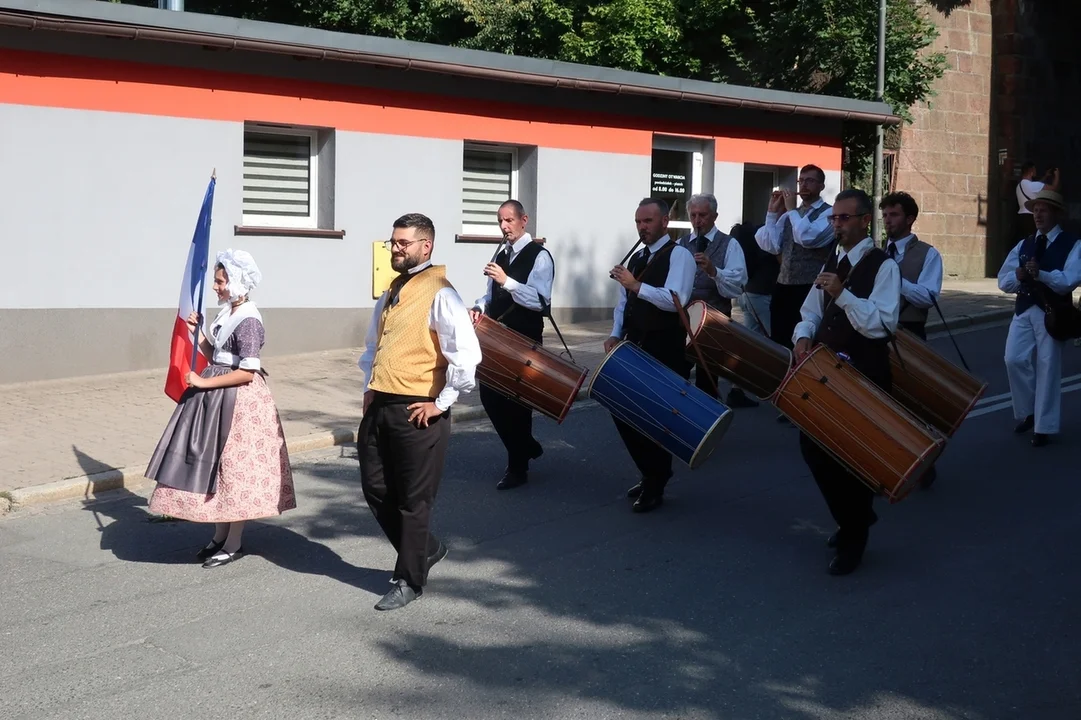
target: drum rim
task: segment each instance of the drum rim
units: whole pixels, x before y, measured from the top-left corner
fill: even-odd
[[[730,408],[722,404],[726,411],[716,420],[706,433],[687,464],[691,470],[695,470],[710,457],[723,438],[734,419],[734,411]],[[705,445],[713,436],[715,432],[720,432],[720,436],[713,444],[711,452],[704,457],[700,458],[699,456]],[[722,422],[725,427],[718,427]]]
[[[592,395],[593,387],[596,381],[605,365],[620,348],[627,344],[633,345],[630,340],[623,339],[619,343],[608,352],[597,367],[593,371],[593,375],[589,383],[587,390],[588,397],[592,400]]]
[[[705,326],[705,320],[707,316],[707,310],[712,307],[704,300],[699,299],[693,301],[686,306],[685,311],[687,315],[688,329],[691,327],[691,309],[696,305],[700,305],[704,307],[697,326],[694,328],[694,332],[688,332],[685,341],[685,347],[690,347],[693,343],[697,336]]]
[[[585,382],[586,378],[589,374],[589,368],[582,368],[582,372],[568,402],[567,402],[560,415],[556,420],[557,425],[562,423],[566,418],[571,408],[577,400],[582,387]],[[592,389],[592,381],[589,388]]]

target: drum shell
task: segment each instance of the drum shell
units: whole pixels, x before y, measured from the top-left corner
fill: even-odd
[[[482,353],[482,359],[476,370],[477,379],[480,384],[562,423],[577,397],[588,371],[546,349],[540,343],[485,316],[481,316],[475,327]]]
[[[702,465],[710,456],[730,425],[733,415],[730,409],[629,341],[623,341],[610,351],[594,372],[588,390],[589,397],[607,409],[613,416],[629,425],[693,469]]]
[[[790,350],[734,321],[719,310],[698,299],[687,306],[688,315],[693,318],[698,312],[702,313],[702,322],[696,326],[692,319],[691,333],[688,337],[687,358],[697,363],[698,357],[690,343],[697,342],[707,369],[760,398],[768,400],[782,383],[791,367],[792,355]]]
[[[826,346],[819,345],[794,367],[778,391],[773,402],[792,422],[875,491],[884,495],[893,503],[902,499],[913,489],[945,448],[946,440],[938,430],[921,422],[847,362],[842,360]]]
[[[892,385],[891,395],[897,402],[926,423],[938,429],[948,437],[952,436],[989,386],[941,356],[913,333],[900,328],[895,335],[897,347],[890,346]]]

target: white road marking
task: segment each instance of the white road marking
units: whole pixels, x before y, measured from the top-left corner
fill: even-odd
[[[980,408],[982,407],[1011,397],[1011,393],[1007,392],[998,395],[983,397],[976,404],[976,408]],[[1081,379],[1081,374],[1076,374],[1074,375],[1061,378],[1064,387],[1071,382]]]
[[[967,415],[966,420],[986,414],[1005,409],[1012,408],[1012,401],[1008,400],[1007,401],[978,408]],[[1061,392],[1063,394],[1081,390],[1081,383],[1062,387]],[[1009,398],[1009,392],[1003,396]],[[1080,376],[1072,376],[1075,379]]]

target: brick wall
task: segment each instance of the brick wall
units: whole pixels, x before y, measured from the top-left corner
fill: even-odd
[[[1076,29],[1081,19],[1081,5],[1075,0],[995,0],[993,7],[995,61],[993,69],[989,188],[992,208],[988,234],[988,274],[996,273],[1007,253],[1020,239],[1016,224],[1017,204],[1015,190],[1022,164],[1027,161],[1036,162],[1040,176],[1049,167],[1060,167],[1062,191],[1070,210],[1064,224],[1074,231],[1081,230],[1081,136],[1077,128],[1081,105],[1077,90],[1081,85],[1081,59],[1077,51]]]
[[[929,9],[941,32],[934,49],[946,53],[948,70],[935,86],[936,96],[912,109],[915,121],[902,129],[896,188],[911,193],[920,206],[920,215],[914,230],[923,239],[936,246],[943,255],[947,277],[976,278],[985,276],[987,224],[990,93],[992,66],[992,29],[991,0],[973,0],[963,3],[935,3],[948,9]]]

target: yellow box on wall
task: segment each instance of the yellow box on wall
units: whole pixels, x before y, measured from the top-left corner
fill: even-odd
[[[384,246],[384,241],[380,240],[373,243],[373,251],[372,266],[373,270],[372,283],[373,299],[377,299],[388,289],[396,274],[391,265],[391,252]]]

